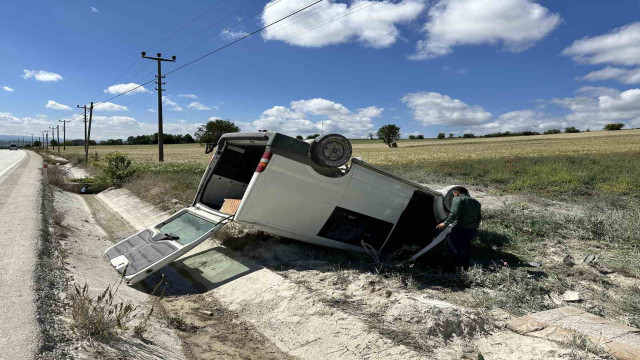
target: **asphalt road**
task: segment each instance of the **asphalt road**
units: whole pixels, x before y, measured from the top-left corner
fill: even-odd
[[[33,272],[36,264],[36,252],[41,221],[40,207],[41,203],[41,186],[42,176],[39,170],[42,166],[42,158],[32,152],[0,150],[0,359],[34,359],[39,339],[39,333],[36,315]]]

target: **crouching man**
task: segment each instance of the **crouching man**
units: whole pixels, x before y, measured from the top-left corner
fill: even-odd
[[[449,225],[452,229],[448,242],[450,250],[453,256],[456,268],[468,269],[470,264],[471,250],[471,241],[476,236],[481,220],[481,204],[475,199],[470,196],[468,190],[461,186],[452,189],[453,197],[451,211],[447,219],[436,227],[437,230],[442,230]]]

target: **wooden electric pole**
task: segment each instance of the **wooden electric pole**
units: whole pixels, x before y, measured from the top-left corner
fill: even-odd
[[[163,61],[176,62],[176,56],[174,55],[171,59],[167,59],[161,58],[161,53],[157,53],[157,57],[147,57],[144,51],[141,54],[144,59],[148,59],[157,61],[157,70],[156,81],[158,94],[158,136],[159,162],[164,162],[163,145],[163,124],[162,101],[162,94],[163,90],[162,87],[165,83],[162,82],[163,76],[162,77],[161,64]]]
[[[46,144],[46,149],[48,152],[48,144],[49,146],[48,141],[49,143],[48,136],[48,132],[50,131],[46,130],[48,131],[44,131],[46,138],[45,142]]]
[[[58,153],[60,156],[60,147],[59,130],[59,125],[57,125],[56,127],[57,137],[57,141]]]
[[[91,128],[93,109],[93,102],[91,102],[90,105],[89,124],[88,129],[85,135],[86,135],[85,148],[85,162],[86,164],[88,160],[88,156],[90,137]],[[86,127],[86,122],[85,125]]]
[[[51,137],[53,150],[55,150],[55,145],[53,143],[55,140],[55,131],[56,127],[49,127],[51,130]]]
[[[84,110],[84,141],[85,153],[87,153],[87,129],[87,107],[88,106],[84,105],[83,106],[77,105],[77,108],[83,108]],[[86,162],[87,158],[85,156],[85,164]]]
[[[59,122],[63,122],[63,150],[67,151],[66,150],[66,123],[72,121],[70,120],[59,120]]]

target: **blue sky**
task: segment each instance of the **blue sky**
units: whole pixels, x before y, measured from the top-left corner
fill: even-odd
[[[246,131],[264,128],[296,135],[330,130],[359,138],[387,123],[398,123],[404,135],[420,133],[432,138],[439,132],[541,131],[568,126],[597,129],[610,122],[624,122],[629,127],[640,127],[640,1],[435,0],[371,1],[343,2],[324,0],[312,8],[201,61],[167,76],[164,108],[165,133],[191,133],[210,118],[229,118]],[[0,134],[25,135],[38,132],[81,113],[75,105],[103,101],[127,89],[152,79],[156,63],[140,59],[140,50],[150,54],[177,55],[177,63],[163,63],[165,73],[312,2],[308,0],[265,0],[225,1],[204,13],[219,1],[153,2],[68,0],[62,1],[1,2]],[[96,112],[92,138],[102,139],[156,132],[157,97],[151,82],[144,92],[132,92],[102,104]],[[81,137],[82,122],[76,117],[68,127],[69,138]],[[203,15],[157,47],[151,48],[199,15]]]

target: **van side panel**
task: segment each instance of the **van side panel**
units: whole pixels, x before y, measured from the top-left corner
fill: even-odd
[[[340,201],[345,192],[351,177],[350,172],[339,178],[330,178],[317,173],[309,166],[293,160],[274,154],[264,172],[254,176],[253,184],[247,193],[239,211],[237,219],[253,223],[261,223],[295,233],[306,234],[317,234]],[[257,177],[262,178],[258,187]]]

